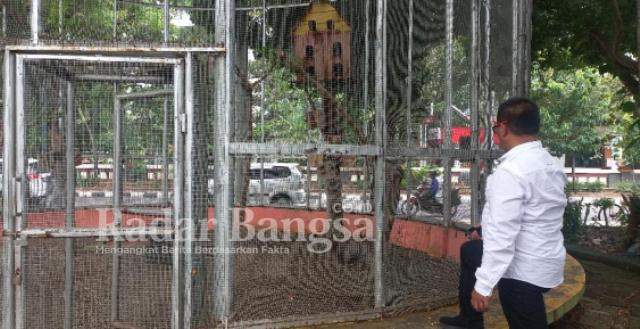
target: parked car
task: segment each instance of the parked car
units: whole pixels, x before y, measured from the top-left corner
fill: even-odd
[[[37,202],[45,198],[49,192],[49,182],[51,177],[50,173],[41,173],[38,165],[39,161],[33,158],[29,158],[27,162],[26,176],[28,183],[28,187],[27,196],[33,201]],[[3,159],[0,159],[0,182],[3,180]],[[0,193],[3,191],[4,185],[0,183]]]
[[[263,176],[264,182],[263,199],[271,205],[282,206],[291,206],[295,204],[300,204],[306,202],[306,193],[304,187],[304,179],[302,174],[295,163],[263,163]],[[250,203],[257,203],[260,201],[261,181],[261,163],[252,163],[250,166],[248,195]],[[211,175],[208,181],[208,194],[213,195],[215,190],[214,181]]]

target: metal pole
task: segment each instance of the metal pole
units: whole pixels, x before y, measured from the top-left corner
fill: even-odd
[[[3,4],[2,7],[2,33],[3,37],[6,37],[7,23],[7,18],[6,5]]]
[[[471,180],[471,224],[479,223],[479,159],[477,153],[479,146],[479,124],[480,102],[481,74],[481,50],[479,45],[481,41],[480,28],[480,0],[472,0],[471,5],[472,12],[471,15],[471,100],[471,149],[474,155],[470,172]]]
[[[173,94],[173,90],[151,90],[149,91],[137,92],[125,94],[120,94],[115,96],[120,100],[130,99],[153,98],[163,96],[167,96]]]
[[[414,0],[409,0],[409,31],[408,40],[409,38],[408,47],[408,62],[407,66],[408,70],[407,83],[407,97],[406,120],[406,146],[411,148],[411,136],[412,130],[411,126],[412,122],[412,106],[413,70],[412,66],[413,60],[412,56],[413,54],[413,44],[414,22]],[[408,199],[412,188],[412,175],[411,162],[408,158],[406,162],[407,172],[406,180],[407,182],[407,197]],[[408,215],[411,216],[410,212]]]
[[[519,14],[520,12],[519,8],[521,0],[513,0],[512,3],[512,85],[511,96],[515,96],[519,95],[519,87],[520,73],[520,62],[519,64],[520,54],[519,36],[520,30],[519,28],[520,24],[520,18]]]
[[[265,87],[266,85],[264,79],[260,83],[261,87],[260,108],[260,119],[261,143],[265,144],[264,120],[264,116],[266,103],[265,98]],[[267,26],[267,10],[266,0],[263,0],[262,3],[262,16],[263,14],[261,43],[263,52],[266,48]],[[265,204],[264,197],[264,192],[265,188],[264,183],[264,157],[260,157],[260,183],[259,204],[263,206]],[[320,196],[320,200],[322,199]]]
[[[63,0],[59,0],[58,3],[58,30],[60,39],[62,37],[63,29],[62,19],[63,15]]]
[[[266,7],[268,10],[273,9],[282,9],[299,8],[301,7],[306,8],[310,6],[312,2],[310,0],[309,2],[297,3],[286,4],[282,4],[267,6]],[[265,8],[265,6],[261,6],[259,7],[246,7],[236,8],[236,11],[251,11],[260,10],[264,8]]]
[[[408,54],[407,58],[408,62],[407,67],[408,71],[407,82],[407,94],[406,123],[407,124],[406,129],[406,140],[407,146],[411,146],[411,140],[410,136],[412,131],[411,126],[412,100],[412,85],[413,73],[412,64],[413,60],[412,56],[413,52],[413,44],[414,22],[414,0],[409,0],[409,15]]]
[[[164,83],[168,78],[161,76],[141,76],[119,75],[114,75],[92,74],[81,74],[79,75],[75,75],[74,78],[75,81],[106,81],[129,82],[152,83]]]
[[[375,45],[376,55],[376,85],[375,93],[376,121],[376,143],[383,152],[376,158],[375,179],[375,219],[376,229],[375,252],[375,307],[380,309],[386,306],[384,267],[386,224],[384,209],[385,177],[385,160],[384,153],[386,150],[386,39],[386,12],[387,0],[377,0],[376,35]]]
[[[484,31],[485,35],[484,42],[484,53],[483,76],[484,105],[485,135],[484,148],[490,151],[492,142],[492,132],[490,129],[492,125],[491,119],[492,113],[491,94],[492,96],[491,69],[491,13],[492,7],[491,0],[484,0],[484,8],[485,12]]]
[[[170,5],[169,0],[164,0],[163,9],[163,43],[165,46],[168,44],[169,38],[170,16]]]
[[[311,169],[310,162],[311,161],[307,160],[306,171],[306,184],[305,188],[306,198],[306,208],[309,210],[311,207],[310,201],[311,193],[311,182],[312,184],[311,175]]]
[[[31,31],[32,43],[36,46],[39,42],[40,22],[41,0],[31,0]]]
[[[229,152],[229,137],[231,133],[227,128],[232,127],[230,110],[234,108],[233,103],[233,80],[234,64],[233,60],[234,52],[234,32],[235,0],[216,0],[216,25],[215,40],[217,44],[224,44],[227,50],[224,62],[218,57],[215,62],[216,85],[215,138],[214,144],[215,158],[214,172],[215,176],[215,193],[216,205],[215,209],[216,227],[216,246],[222,250],[232,247],[231,232],[233,226],[230,206],[232,201],[230,181],[231,159]],[[228,320],[233,302],[233,258],[231,253],[223,253],[214,255],[214,268],[215,286],[214,294],[215,302],[214,311],[217,319],[225,324]]]
[[[364,51],[365,55],[364,68],[363,102],[364,104],[363,117],[366,117],[369,110],[369,76],[370,54],[370,12],[371,8],[370,7],[371,1],[365,1],[365,42],[364,40],[365,47]],[[368,195],[369,183],[369,176],[368,169],[369,163],[368,157],[364,157],[363,178],[364,176],[362,200],[364,204],[370,203]],[[363,121],[363,128],[364,134],[368,140],[369,126],[367,121]]]
[[[26,169],[25,144],[26,140],[25,111],[25,70],[24,59],[20,56],[16,56],[16,74],[15,95],[16,117],[15,121],[16,131],[15,175],[17,183],[15,189],[15,206],[16,230],[19,231],[26,227],[25,214],[26,186],[27,182],[26,175]],[[16,288],[15,291],[15,329],[24,329],[26,321],[25,315],[26,307],[26,286],[20,279],[25,277],[25,275],[28,270],[25,265],[25,253],[26,239],[22,238],[18,238],[15,242],[15,259],[14,276]]]
[[[444,147],[446,151],[452,149],[451,132],[452,92],[453,88],[453,25],[454,17],[453,0],[446,0],[446,55],[445,94],[444,129]],[[443,223],[446,228],[451,224],[451,193],[452,189],[451,172],[451,158],[448,156],[443,158],[443,165],[444,169],[443,176]]]
[[[169,101],[168,97],[165,97],[163,107],[163,122],[162,145],[162,179],[161,183],[162,195],[162,204],[167,205],[169,200],[168,195],[168,179],[169,171],[168,164],[169,166],[168,157],[168,134],[169,112]]]
[[[181,229],[181,223],[184,213],[184,200],[183,196],[184,172],[184,134],[185,130],[184,103],[184,64],[180,63],[174,67],[174,145],[175,149],[174,154],[174,192],[173,219],[174,231],[176,232],[173,243],[174,251],[173,255],[172,290],[172,328],[177,329],[181,328],[182,303],[181,296],[181,253],[179,252],[181,245],[181,234],[177,234]]]
[[[521,37],[522,57],[522,95],[527,96],[529,95],[530,81],[531,59],[532,24],[532,0],[522,0],[524,4],[520,11],[522,32]]]
[[[113,39],[116,40],[117,38],[117,17],[118,1],[114,1],[113,8]]]
[[[113,114],[114,126],[113,169],[112,183],[113,185],[113,213],[114,219],[113,226],[117,229],[121,228],[122,216],[121,210],[122,192],[122,168],[123,164],[122,153],[122,136],[123,132],[122,121],[121,100],[116,96],[118,85],[114,82],[114,105]],[[120,258],[118,253],[114,253],[112,263],[111,310],[111,321],[117,321],[119,317],[119,298],[118,294],[119,276],[119,264]],[[114,248],[118,249],[122,243],[116,238],[114,238]]]
[[[14,95],[15,80],[15,57],[10,51],[4,50],[4,62],[3,105],[4,109],[3,118],[3,157],[3,177],[2,179],[3,189],[2,193],[3,197],[3,224],[4,230],[10,233],[15,233],[14,217],[15,184],[15,152],[15,120]],[[2,329],[14,329],[15,307],[13,274],[13,270],[15,266],[14,239],[12,235],[4,233],[2,237],[3,249],[2,276],[2,285],[3,289],[2,296]]]
[[[75,109],[74,99],[75,93],[75,87],[73,81],[67,81],[66,106],[66,132],[65,136],[66,168],[66,218],[65,227],[71,230],[74,226],[75,217],[74,213],[75,207]],[[64,328],[68,329],[72,328],[73,310],[73,253],[74,243],[72,238],[65,238],[65,281],[64,300],[65,304],[64,313]]]
[[[185,179],[184,183],[185,189],[184,201],[185,205],[184,216],[185,225],[184,230],[184,267],[183,328],[191,328],[192,304],[192,271],[193,265],[192,258],[192,254],[194,227],[193,221],[196,220],[193,210],[194,204],[193,195],[194,191],[193,186],[193,178],[194,134],[195,127],[194,116],[193,74],[192,53],[188,52],[186,56],[185,65],[185,111],[187,123],[187,127],[185,137],[185,148],[184,165]],[[204,111],[204,108],[199,109]]]

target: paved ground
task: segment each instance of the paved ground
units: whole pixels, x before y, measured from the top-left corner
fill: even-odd
[[[586,290],[582,301],[559,321],[551,326],[552,329],[640,329],[640,275],[622,270],[598,263],[581,261],[587,276]],[[315,329],[434,329],[443,328],[438,323],[438,318],[443,315],[452,314],[457,311],[457,307],[453,306],[426,313],[417,313],[398,317],[375,321],[322,326]],[[488,324],[498,317],[494,314],[492,319],[487,320],[487,328],[494,329]]]

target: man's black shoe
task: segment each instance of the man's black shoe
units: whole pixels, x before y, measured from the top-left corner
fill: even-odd
[[[439,319],[440,323],[445,325],[458,327],[463,328],[468,328],[469,323],[468,319],[462,316],[458,315],[459,316],[444,316]]]
[[[459,315],[451,317],[445,316],[440,318],[440,323],[444,325],[451,326],[468,329],[484,329],[483,321],[481,319],[474,321],[469,320],[465,317]]]

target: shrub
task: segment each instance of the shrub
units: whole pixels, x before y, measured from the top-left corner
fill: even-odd
[[[582,234],[584,229],[581,220],[582,210],[582,206],[581,201],[570,201],[567,205],[564,212],[563,217],[563,225],[562,232],[566,241],[571,242],[576,242]]]
[[[411,175],[411,182],[413,189],[418,184],[426,181],[429,176],[429,172],[435,171],[438,175],[442,174],[439,168],[435,166],[421,166],[416,170],[412,170],[406,173],[403,177],[401,181],[401,189],[407,189],[407,179],[408,175]]]
[[[604,186],[604,184],[598,181],[594,182],[590,182],[585,184],[585,190],[592,192],[600,192],[603,190]]]
[[[89,175],[85,178],[79,177],[77,179],[77,186],[81,188],[86,188],[93,187],[98,184],[100,180],[98,177]]]
[[[624,248],[628,247],[638,239],[639,235],[638,233],[640,224],[640,184],[634,184],[627,182],[625,182],[618,185],[616,189],[621,193],[623,198],[625,207],[628,209],[628,217],[624,219],[627,225],[624,244]]]
[[[602,183],[598,181],[594,182],[568,182],[565,188],[565,192],[570,193],[581,191],[596,192],[600,192],[604,189],[605,185]]]

